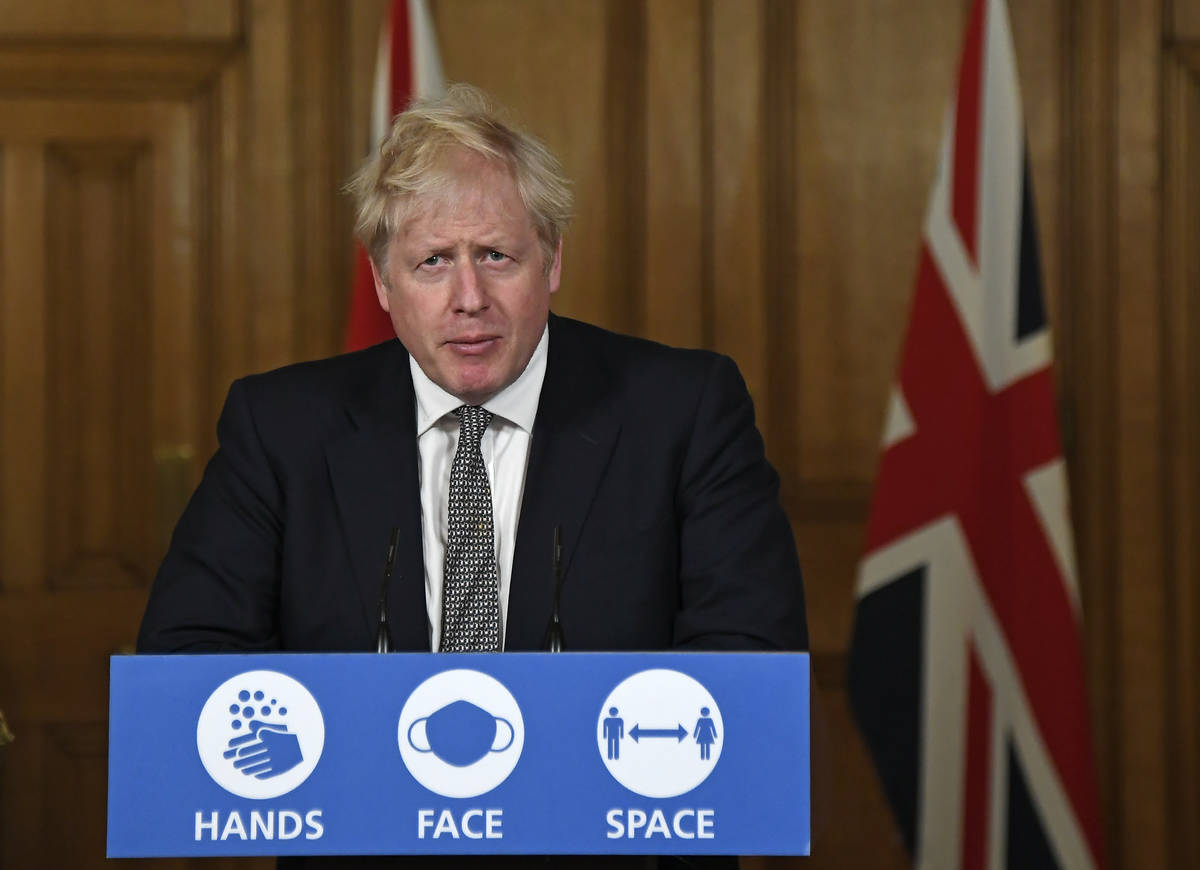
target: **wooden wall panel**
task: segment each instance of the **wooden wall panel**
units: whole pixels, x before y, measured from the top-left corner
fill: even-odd
[[[0,807],[3,811],[4,828],[0,828],[6,835],[4,855],[5,866],[40,868],[43,864],[40,832],[42,799],[44,788],[39,762],[42,757],[40,733],[26,730],[22,739],[21,732],[17,732],[16,740],[24,740],[23,752],[17,753],[10,748],[17,745],[15,740],[5,751],[3,765],[0,770],[4,777],[3,788],[0,792]],[[7,784],[16,781],[25,785],[19,793],[12,789]],[[8,835],[11,830],[32,832],[32,835],[16,836]],[[13,686],[12,682],[6,680],[5,686]],[[10,709],[10,722],[12,702],[7,702]]]
[[[1091,582],[1083,588],[1098,735],[1098,749],[1111,866],[1193,866],[1197,861],[1196,818],[1196,530],[1195,409],[1186,386],[1194,380],[1193,346],[1200,332],[1191,301],[1195,294],[1194,245],[1196,77],[1194,55],[1198,13],[1196,3],[1146,2],[1071,5],[1065,31],[1071,47],[1066,215],[1074,244],[1064,245],[1064,275],[1078,295],[1067,299],[1065,317],[1077,335],[1064,374],[1065,401],[1074,421],[1075,507],[1083,576]]]
[[[214,145],[211,149],[203,149],[202,211],[210,218],[203,223],[210,255],[201,262],[203,292],[209,303],[200,309],[201,402],[210,417],[221,407],[231,381],[256,367],[251,342],[254,301],[247,265],[247,242],[254,227],[246,205],[249,200],[247,159],[248,143],[243,121],[249,101],[245,55],[235,53],[215,77],[211,88],[197,99],[198,136]],[[211,427],[202,431],[191,451],[201,459],[210,455],[216,447],[215,430]],[[181,463],[188,461],[186,448],[175,455]]]
[[[1167,692],[1162,634],[1166,622],[1163,483],[1166,472],[1162,450],[1163,418],[1162,320],[1160,111],[1162,9],[1159,3],[1141,0],[1119,5],[1115,101],[1118,120],[1116,132],[1118,201],[1114,227],[1117,256],[1115,309],[1118,325],[1114,349],[1119,359],[1114,387],[1117,406],[1115,456],[1118,551],[1115,608],[1118,616],[1115,678],[1119,687],[1116,724],[1121,745],[1116,809],[1123,822],[1117,858],[1124,866],[1168,866],[1168,814],[1163,803],[1168,764],[1165,724]]]
[[[1164,30],[1171,35],[1172,41],[1189,42],[1193,43],[1200,39],[1200,5],[1193,0],[1180,0],[1166,7],[1170,14],[1169,19],[1166,23]]]
[[[41,778],[48,787],[43,791],[39,827],[44,841],[58,843],[53,859],[65,867],[86,867],[96,862],[96,856],[104,853],[107,838],[105,816],[95,813],[79,813],[77,808],[81,803],[103,805],[107,799],[107,756],[108,730],[104,724],[77,726],[56,726],[48,728],[45,733]],[[62,830],[65,819],[74,819],[69,836]]]
[[[1166,744],[1171,759],[1167,769],[1167,804],[1170,829],[1168,863],[1178,867],[1200,865],[1200,833],[1193,822],[1200,817],[1200,668],[1200,456],[1200,404],[1193,395],[1200,378],[1200,308],[1196,299],[1200,284],[1200,255],[1193,240],[1200,220],[1200,33],[1193,31],[1167,50],[1164,83],[1163,283],[1165,460],[1168,471],[1164,479],[1167,519],[1164,576],[1168,616],[1163,634],[1168,692]]]
[[[148,381],[154,367],[147,328],[152,312],[146,251],[155,249],[149,237],[149,149],[137,140],[123,143],[50,145],[45,155],[47,234],[55,242],[44,291],[50,409],[47,423],[54,449],[46,467],[47,525],[72,530],[50,549],[47,581],[52,588],[128,585],[148,587],[155,554],[144,546],[153,539],[144,526],[153,520],[152,419]],[[68,245],[75,256],[65,256]]]
[[[647,105],[646,86],[646,18],[641,0],[608,0],[605,13],[604,88],[602,126],[605,132],[603,143],[604,198],[602,224],[607,244],[615,256],[609,287],[603,289],[608,302],[600,309],[606,313],[596,323],[625,332],[635,332],[642,321],[644,310],[644,287],[642,283],[647,257],[645,233]]]
[[[299,256],[305,241],[296,237],[293,222],[299,218],[298,185],[279,182],[295,178],[297,153],[293,146],[296,117],[294,101],[298,99],[293,78],[295,60],[289,51],[293,35],[288,3],[275,0],[253,0],[252,13],[247,23],[247,75],[253,83],[248,96],[244,184],[248,197],[240,203],[259,239],[246,251],[247,287],[251,302],[250,323],[253,367],[269,369],[297,360],[293,292],[300,278]]]
[[[608,40],[613,32],[638,34],[638,21],[621,17],[622,8],[609,10],[601,0],[581,0],[567,4],[552,0],[532,0],[517,7],[480,0],[437,0],[433,7],[447,80],[468,82],[482,87],[511,111],[514,118],[546,142],[563,163],[576,197],[576,214],[565,238],[562,287],[552,305],[555,311],[611,327],[624,327],[627,286],[641,283],[624,248],[608,240],[611,210],[623,202],[625,178],[608,175],[606,112],[609,108],[606,74],[623,74],[608,68]],[[617,212],[615,220],[628,219],[628,214]]]
[[[44,301],[34,292],[14,292],[15,288],[43,287],[45,266],[44,213],[44,153],[35,143],[7,140],[3,148],[3,228],[0,243],[3,253],[2,297],[3,315],[1,320],[3,392],[0,396],[0,421],[4,443],[0,455],[0,481],[4,487],[0,507],[0,593],[29,590],[45,577],[46,530],[44,524],[46,501],[44,470],[46,462],[46,361],[42,353],[30,352],[44,346],[46,326]]]
[[[1117,406],[1115,386],[1118,358],[1113,352],[1119,327],[1116,311],[1116,236],[1113,219],[1119,200],[1116,184],[1117,108],[1114,98],[1116,76],[1117,3],[1069,2],[1063,20],[1066,51],[1064,98],[1064,237],[1071,241],[1061,248],[1063,292],[1057,342],[1063,391],[1064,445],[1070,465],[1072,501],[1099,781],[1108,852],[1117,867],[1124,822],[1117,806],[1124,783],[1121,778],[1122,748],[1116,720],[1120,691],[1117,674],[1119,603],[1117,599],[1118,565],[1117,492],[1114,466]]]
[[[301,218],[295,231],[300,243],[297,265],[297,285],[293,292],[291,308],[295,326],[294,352],[298,358],[307,359],[330,355],[332,338],[330,324],[340,324],[345,316],[348,294],[337,291],[349,281],[352,245],[345,240],[350,220],[350,199],[342,195],[347,147],[346,105],[349,100],[346,45],[347,9],[323,0],[306,0],[289,8],[294,20],[292,46],[296,75],[293,87],[311,107],[293,122],[296,161],[294,182],[298,193],[296,211]],[[312,239],[329,239],[329,244],[311,244]]]
[[[757,406],[758,426],[764,431],[770,430],[769,403],[765,402],[769,361],[767,351],[766,224],[765,75],[762,61],[768,41],[764,3],[719,0],[706,7],[704,80],[710,97],[701,108],[704,114],[703,145],[706,157],[704,171],[709,186],[705,204],[702,248],[706,265],[705,288],[712,294],[705,304],[706,342],[715,349],[735,357]]]
[[[794,194],[798,160],[796,122],[797,88],[796,25],[797,5],[787,0],[769,0],[763,5],[764,51],[762,58],[763,93],[762,100],[763,123],[764,223],[761,251],[763,258],[766,372],[766,389],[761,401],[769,407],[764,434],[768,455],[781,475],[783,497],[794,522],[796,517],[795,503],[796,457],[791,447],[797,443],[798,415],[794,413],[770,413],[770,409],[797,396],[798,351],[791,326],[795,319],[798,258],[795,251],[796,206]]]
[[[231,50],[227,43],[190,42],[168,47],[152,43],[113,41],[91,42],[64,41],[10,42],[0,54],[0,93],[24,95],[38,94],[52,99],[64,95],[121,96],[130,98],[163,97],[184,98],[203,87],[211,74],[227,60]]]
[[[704,94],[703,20],[708,4],[695,0],[670,0],[646,4],[646,57],[645,252],[642,310],[639,333],[653,339],[680,346],[704,345],[710,315],[703,296],[707,272],[701,237],[708,217],[704,209],[707,179],[702,172]]]
[[[803,423],[798,450],[798,472],[803,481],[871,480],[876,462],[885,404],[902,335],[897,326],[906,322],[925,203],[932,178],[944,111],[951,91],[963,19],[937,0],[891,6],[885,27],[869,3],[800,4],[797,19],[797,125],[799,168],[794,196],[798,207],[799,302],[793,329],[799,349],[798,414]]]
[[[214,39],[227,41],[237,38],[240,23],[239,0],[174,0],[168,3],[151,0],[40,0],[36,4],[20,0],[0,0],[0,18],[5,36],[38,40],[66,37],[83,40],[126,38],[161,40]]]

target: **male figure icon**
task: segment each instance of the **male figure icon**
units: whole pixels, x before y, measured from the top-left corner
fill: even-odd
[[[618,708],[614,706],[609,708],[609,716],[603,720],[603,734],[607,741],[607,756],[609,760],[619,760],[620,741],[624,735],[624,727],[623,720],[618,717]]]

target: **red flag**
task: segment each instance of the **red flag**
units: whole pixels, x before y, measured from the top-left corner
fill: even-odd
[[[425,0],[392,0],[381,29],[373,91],[370,138],[372,151],[377,148],[389,131],[391,119],[414,97],[436,96],[444,90],[444,84],[434,32]],[[345,338],[345,350],[359,349],[396,337],[388,316],[379,306],[365,249],[357,243],[351,300]]]
[[[1042,297],[1040,261],[1012,42],[1004,0],[975,0],[968,24],[956,94],[945,125],[939,168],[930,199],[911,315],[888,419],[857,589],[858,601],[848,677],[853,708],[916,866],[936,868],[1044,867],[1100,868],[1103,856],[1081,641],[1081,620],[1052,372],[1050,332]]]

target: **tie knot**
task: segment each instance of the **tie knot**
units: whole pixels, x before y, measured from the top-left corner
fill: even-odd
[[[474,443],[478,443],[491,420],[493,415],[481,406],[461,405],[452,412],[460,419],[460,439],[464,439]]]

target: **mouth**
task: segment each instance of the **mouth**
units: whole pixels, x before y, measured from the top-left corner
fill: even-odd
[[[500,341],[500,337],[495,335],[474,334],[458,336],[448,339],[444,344],[457,353],[469,356],[482,355],[493,349]]]

